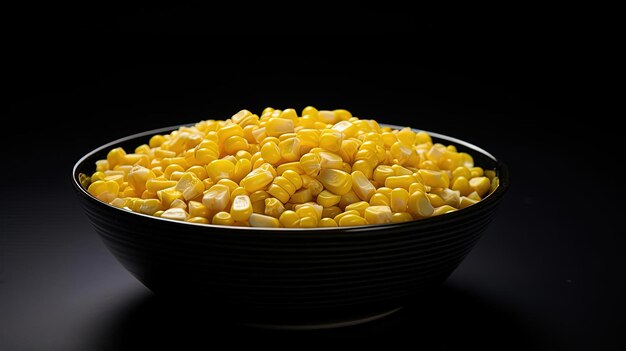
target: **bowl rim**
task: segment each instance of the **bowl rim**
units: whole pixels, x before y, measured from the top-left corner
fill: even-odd
[[[424,131],[432,137],[447,141],[465,147],[481,154],[491,159],[496,165],[495,169],[499,179],[499,185],[494,192],[472,206],[442,215],[399,223],[380,224],[339,227],[287,228],[247,227],[218,225],[187,222],[152,216],[123,209],[101,201],[90,194],[82,186],[78,178],[78,168],[89,158],[96,154],[117,144],[131,140],[172,131],[182,127],[194,126],[196,122],[183,124],[159,128],[133,134],[111,141],[92,150],[77,160],[72,168],[72,183],[78,194],[89,201],[124,213],[128,213],[159,221],[164,221],[177,225],[196,226],[200,229],[204,227],[207,232],[218,233],[222,230],[226,230],[230,232],[246,232],[253,231],[271,233],[275,234],[281,232],[290,233],[294,232],[312,234],[316,233],[321,234],[325,232],[348,232],[352,233],[363,232],[375,232],[409,227],[428,226],[444,219],[452,219],[466,216],[478,211],[501,198],[508,189],[509,185],[509,171],[506,164],[481,147],[454,137],[439,133],[415,128],[410,129],[415,132]],[[406,127],[383,123],[378,123],[382,127],[389,127],[393,129],[402,129]]]

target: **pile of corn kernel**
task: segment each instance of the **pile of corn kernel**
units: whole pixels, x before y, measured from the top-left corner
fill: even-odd
[[[166,135],[153,135],[147,144],[138,146],[131,154],[120,148],[111,149],[105,160],[96,161],[96,171],[90,178],[83,174],[81,181],[91,195],[115,207],[167,219],[198,223],[237,226],[301,228],[351,226],[405,222],[440,215],[473,205],[485,197],[499,185],[494,171],[475,167],[472,156],[458,150],[452,145],[433,144],[430,135],[422,131],[416,133],[409,128],[397,130],[381,126],[374,120],[359,119],[346,110],[319,110],[309,105],[299,116],[293,108],[282,110],[267,107],[259,117],[247,110],[240,111],[225,121],[206,120],[189,127],[182,127]]]

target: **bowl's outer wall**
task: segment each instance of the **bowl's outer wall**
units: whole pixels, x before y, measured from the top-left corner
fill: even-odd
[[[194,294],[210,297],[224,306],[230,304],[245,308],[300,309],[345,308],[350,306],[396,304],[409,299],[417,293],[441,283],[450,275],[472,248],[492,218],[508,186],[508,171],[504,164],[476,151],[457,144],[459,151],[469,151],[477,164],[486,169],[496,169],[501,181],[500,186],[494,193],[474,206],[443,216],[400,224],[319,230],[252,230],[245,228],[194,225],[143,216],[103,204],[80,188],[78,173],[92,174],[96,160],[104,158],[111,147],[121,146],[128,150],[146,142],[156,131],[150,131],[121,141],[84,159],[76,165],[73,178],[87,215],[106,245],[123,266],[146,286],[157,293]],[[449,140],[442,138],[433,140],[449,144]]]

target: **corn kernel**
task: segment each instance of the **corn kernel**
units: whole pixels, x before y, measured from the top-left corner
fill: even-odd
[[[231,208],[230,213],[232,218],[236,221],[247,221],[251,214],[253,213],[252,206],[249,196],[245,195],[239,195],[233,199]]]
[[[334,206],[339,203],[341,199],[340,195],[333,194],[333,193],[327,190],[324,190],[318,194],[316,202],[324,207],[329,207]]]
[[[376,193],[371,197],[369,202],[370,206],[390,206],[390,199],[386,196],[382,194],[378,193]]]
[[[481,198],[485,196],[488,192],[490,188],[490,182],[488,178],[486,177],[478,176],[480,177],[473,178],[469,180],[469,185]]]
[[[188,213],[183,209],[181,208],[169,208],[162,213],[160,217],[163,218],[174,220],[182,221],[186,221],[189,217]]]
[[[205,193],[202,199],[202,203],[211,211],[221,211],[225,210],[230,200],[230,189],[225,185],[219,184],[215,184]]]
[[[299,223],[300,219],[296,212],[290,210],[286,210],[280,215],[279,220],[282,225],[287,228],[290,228],[299,227]]]
[[[391,176],[386,178],[385,181],[385,187],[392,188],[403,188],[407,190],[407,192],[410,188],[410,185],[418,181],[417,180],[413,175],[402,175],[400,176]]]
[[[338,227],[338,224],[331,218],[322,218],[318,223],[319,226],[322,227]]]
[[[290,197],[289,201],[296,204],[305,203],[311,201],[313,197],[310,189],[304,188],[306,189],[301,189],[299,190]]]
[[[267,170],[261,168],[257,168],[241,180],[240,185],[244,187],[247,191],[252,192],[263,189],[272,182],[273,176],[271,172]]]
[[[322,169],[319,174],[317,178],[324,186],[328,190],[338,195],[344,195],[348,193],[352,188],[352,177],[347,173],[343,171],[334,169]]]
[[[346,206],[344,211],[350,212],[348,211],[356,210],[359,214],[359,215],[363,217],[364,215],[365,210],[369,207],[369,203],[368,203],[364,201],[359,201]]]
[[[469,181],[464,176],[460,176],[455,179],[451,188],[451,189],[459,191],[461,195],[466,196],[475,190],[470,186],[470,185]]]
[[[459,208],[463,209],[472,205],[479,202],[478,200],[475,200],[465,196],[462,196],[460,199],[460,203]]]
[[[393,212],[403,212],[407,211],[407,209],[409,198],[409,193],[406,189],[402,188],[396,188],[391,191],[390,202],[390,206]]]
[[[449,185],[449,179],[446,173],[440,171],[436,171],[421,169],[417,172],[423,181],[424,185],[430,186],[434,188],[447,188]]]
[[[369,224],[384,224],[391,223],[392,215],[392,209],[388,206],[370,206],[365,209],[364,216]]]
[[[264,200],[264,214],[270,216],[277,218],[279,218],[281,214],[285,211],[285,207],[281,201],[275,198],[268,198]]]
[[[418,191],[410,195],[408,202],[408,211],[415,217],[420,218],[427,217],[431,216],[434,210],[433,206],[430,203],[428,199],[424,193]]]
[[[248,219],[250,226],[255,227],[269,227],[276,228],[280,227],[280,222],[278,219],[271,216],[256,213],[252,213]]]
[[[234,224],[234,220],[231,215],[227,212],[222,211],[215,214],[212,219],[212,224],[221,225],[228,225],[230,226]]]
[[[411,214],[407,212],[399,212],[397,213],[393,213],[391,218],[391,222],[394,223],[401,223],[411,221],[413,220],[413,218]]]
[[[351,175],[352,181],[352,188],[355,193],[361,200],[365,201],[369,201],[371,197],[376,193],[376,189],[368,179],[362,172],[358,171],[354,171]]]
[[[436,216],[452,212],[457,211],[457,209],[449,205],[443,205],[443,206],[435,208],[433,212],[432,216]]]
[[[339,226],[354,226],[367,225],[368,223],[365,218],[353,214],[349,214],[347,215],[342,217],[338,222]]]

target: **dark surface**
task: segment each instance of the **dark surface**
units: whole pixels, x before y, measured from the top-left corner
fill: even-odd
[[[0,350],[118,350],[199,344],[208,347],[221,340],[236,344],[325,344],[374,338],[388,343],[399,342],[439,349],[624,349],[624,225],[617,224],[623,193],[609,168],[622,161],[621,150],[610,145],[619,132],[606,121],[599,98],[610,98],[593,78],[607,74],[608,57],[598,39],[606,34],[591,31],[591,14],[544,10],[528,13],[519,8],[496,15],[454,15],[438,12],[360,8],[361,12],[337,12],[322,25],[287,25],[292,22],[319,23],[318,13],[296,14],[278,23],[267,23],[259,13],[250,12],[236,18],[217,15],[207,8],[101,9],[79,13],[57,7],[28,9],[9,20],[6,83],[12,88],[2,109],[10,121],[3,134],[0,263]],[[69,182],[71,166],[84,153],[108,141],[140,131],[207,118],[227,118],[242,107],[258,112],[267,105],[277,107],[349,108],[355,115],[394,124],[406,124],[455,136],[488,149],[511,166],[512,187],[483,238],[437,294],[380,321],[356,327],[311,333],[267,331],[227,325],[213,315],[158,300],[128,274],[104,247],[86,219]],[[32,116],[42,116],[44,121],[35,123]]]

